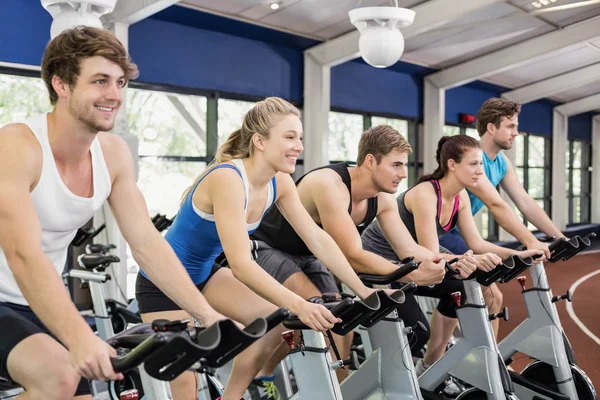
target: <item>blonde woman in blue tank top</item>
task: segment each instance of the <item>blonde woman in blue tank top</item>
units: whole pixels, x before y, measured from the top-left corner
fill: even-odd
[[[374,291],[364,286],[331,237],[315,223],[301,203],[294,182],[290,176],[295,170],[296,161],[303,149],[302,142],[303,131],[299,111],[287,101],[277,98],[267,98],[254,106],[245,116],[241,129],[235,131],[219,149],[212,164],[183,195],[181,207],[166,237],[194,282],[212,306],[225,316],[246,324],[258,317],[264,317],[276,309],[275,305],[287,308],[308,326],[318,331],[329,329],[338,321],[331,312],[321,305],[308,302],[279,283],[252,260],[249,236],[258,226],[268,208],[275,204],[311,250],[341,281],[345,283],[362,299]],[[252,380],[282,342],[283,327],[274,329],[235,359],[231,376],[223,395],[223,400],[240,399]],[[152,284],[142,271],[136,281],[136,292],[143,321],[150,321],[158,318],[181,319],[190,317]],[[170,383],[175,400],[192,398],[196,388],[195,374],[185,373]],[[221,252],[225,253],[230,268],[223,268],[213,262]]]
[[[520,252],[495,245],[483,239],[477,229],[472,213],[467,189],[476,187],[483,173],[482,151],[477,141],[469,136],[460,135],[440,138],[436,154],[437,168],[432,174],[421,177],[418,184],[404,194],[404,208],[412,217],[417,243],[433,251],[440,249],[439,237],[448,230],[457,226],[469,249],[473,251],[477,264],[477,268],[488,271],[496,267],[502,260],[515,253],[523,257],[542,254],[542,250],[529,250]],[[425,361],[433,362],[443,355],[447,342],[456,325],[456,319],[451,319],[435,312],[431,322],[431,330],[443,330],[442,341],[436,345],[428,345],[428,355]],[[483,288],[484,296],[490,312],[495,313],[500,311],[502,304],[502,295],[496,284],[492,284],[489,288]],[[493,321],[494,333],[498,335],[498,321]]]

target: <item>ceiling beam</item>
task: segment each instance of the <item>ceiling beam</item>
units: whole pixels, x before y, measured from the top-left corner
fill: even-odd
[[[554,108],[554,110],[558,112],[562,115],[568,117],[588,112],[595,110],[600,110],[600,93],[599,93],[567,103],[561,105]]]
[[[425,32],[432,30],[475,10],[503,0],[472,0],[459,2],[455,0],[430,0],[411,8],[416,12],[415,20],[412,25],[401,29],[405,40]],[[360,54],[358,46],[360,34],[357,30],[353,31],[313,47],[305,51],[322,65],[332,67],[359,57]]]
[[[119,0],[113,12],[102,17],[101,19],[104,24],[112,24],[120,22],[130,25],[136,23],[173,5],[179,2],[179,0]]]
[[[536,58],[565,47],[589,41],[600,37],[600,18],[594,18],[572,25],[560,30],[553,31],[473,59],[426,76],[438,87],[448,89],[463,85],[496,73],[530,62]]]
[[[569,89],[580,87],[593,82],[600,80],[600,63],[598,63],[562,74],[514,89],[503,93],[501,97],[522,104],[545,98]]]

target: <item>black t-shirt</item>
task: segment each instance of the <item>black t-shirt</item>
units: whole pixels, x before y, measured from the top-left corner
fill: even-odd
[[[292,227],[283,216],[275,204],[266,213],[259,227],[251,236],[250,238],[263,241],[272,247],[294,255],[308,255],[312,254],[305,244]],[[318,168],[309,172],[296,181],[297,186],[306,175],[321,169],[328,168],[333,170],[340,175],[350,194],[351,192],[351,180],[348,168],[349,166],[345,163],[337,163]],[[357,227],[359,234],[376,218],[378,204],[377,197],[368,198],[368,205],[366,214],[364,220]],[[351,214],[352,208],[352,198],[348,206],[348,213]]]

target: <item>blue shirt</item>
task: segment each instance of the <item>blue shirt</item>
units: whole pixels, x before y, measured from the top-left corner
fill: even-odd
[[[223,249],[216,227],[214,215],[205,213],[195,207],[192,200],[192,196],[200,182],[211,172],[219,168],[230,168],[235,170],[243,180],[246,196],[245,208],[247,207],[249,186],[242,160],[233,160],[235,165],[225,164],[217,165],[206,173],[196,184],[186,197],[175,219],[164,237],[173,249],[192,279],[196,286],[207,279],[216,258],[222,253]],[[276,188],[275,177],[273,177],[269,185],[269,192],[263,213],[258,221],[247,225],[249,234],[255,231],[267,211],[276,200]],[[141,270],[143,276],[149,279]]]
[[[507,161],[502,153],[498,153],[495,160],[491,160],[484,151],[483,154],[483,163],[485,174],[494,187],[498,186],[504,177],[507,171]],[[469,191],[467,190],[471,203],[472,214],[475,215],[485,204],[477,197]]]

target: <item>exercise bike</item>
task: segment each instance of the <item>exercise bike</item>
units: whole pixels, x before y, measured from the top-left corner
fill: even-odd
[[[561,325],[555,302],[562,300],[572,301],[571,292],[558,296],[553,296],[548,281],[543,263],[539,261],[529,269],[533,283],[532,287],[526,289],[526,277],[520,275],[517,279],[522,288],[522,292],[529,317],[511,332],[507,337],[498,344],[503,360],[509,365],[513,355],[518,351],[534,359],[521,373],[510,371],[510,375],[515,387],[515,392],[521,400],[540,400],[544,399],[561,400],[595,400],[597,396],[593,383],[577,365],[574,353]],[[590,239],[594,234],[584,237],[576,236],[570,239],[561,238],[550,245],[551,257],[548,261],[552,263],[567,260],[590,246]]]

